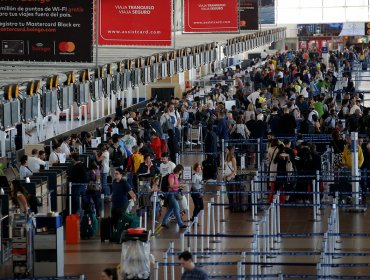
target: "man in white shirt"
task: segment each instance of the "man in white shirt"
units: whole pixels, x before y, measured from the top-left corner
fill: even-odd
[[[137,140],[131,135],[131,131],[130,130],[126,130],[124,137],[122,139],[123,142],[129,151],[132,152],[132,148],[133,146],[137,145]]]
[[[129,112],[128,111],[124,111],[123,116],[121,122],[124,130],[125,128],[125,130],[128,129],[127,120],[129,116]]]
[[[41,164],[43,166],[47,165],[46,164],[46,162],[42,160],[38,157],[39,154],[37,149],[33,149],[29,158],[28,156],[28,167],[33,173],[35,172],[39,172]]]
[[[97,159],[99,161],[101,161],[101,174],[100,178],[102,187],[102,193],[104,194],[104,198],[106,202],[108,202],[110,194],[110,189],[107,182],[108,175],[110,171],[109,160],[110,162],[110,155],[106,145],[104,144],[99,144],[98,148]]]
[[[71,141],[71,137],[67,136],[63,138],[65,139],[64,140],[60,147],[61,151],[61,153],[64,153],[67,159],[69,158],[71,153],[69,145]]]
[[[261,89],[258,89],[258,90],[250,94],[247,98],[248,101],[255,106],[256,102],[256,101],[261,95]]]
[[[163,152],[161,158],[162,163],[160,165],[160,172],[162,177],[166,176],[168,174],[172,173],[174,169],[176,166],[176,164],[169,160],[169,155],[167,152]]]
[[[354,102],[352,103],[354,103],[350,110],[349,115],[353,115],[356,111],[357,110],[359,110],[361,113],[361,100],[357,99],[359,100],[357,100]]]
[[[49,158],[49,165],[52,166],[54,164],[58,164],[60,161],[60,156],[61,150],[60,145],[59,143],[55,143],[52,147],[53,151],[50,153]]]

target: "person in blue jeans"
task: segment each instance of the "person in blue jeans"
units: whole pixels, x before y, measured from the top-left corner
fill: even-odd
[[[169,194],[165,195],[168,203],[167,210],[162,222],[161,226],[167,228],[168,228],[168,221],[172,213],[174,213],[177,223],[178,224],[180,228],[187,228],[187,227],[183,222],[181,219],[180,212],[180,208],[177,198],[176,200],[176,195],[179,195],[179,191],[184,187],[183,185],[179,184],[179,177],[183,171],[183,169],[184,169],[182,165],[178,165],[174,168],[173,173],[172,173],[168,176],[169,190]]]
[[[71,192],[72,200],[72,213],[75,214],[81,209],[80,197],[84,206],[87,202],[86,197],[86,185],[88,182],[87,174],[87,170],[84,164],[80,160],[80,156],[76,153],[72,153],[70,157],[73,164],[70,168],[68,172],[68,176],[69,180],[72,184],[72,194]]]
[[[110,191],[110,187],[107,182],[108,172],[109,174],[110,169],[109,165],[110,157],[107,147],[105,144],[99,144],[98,149],[97,157],[97,161],[101,162],[100,177],[102,189],[102,193],[104,194],[105,202],[109,202]]]

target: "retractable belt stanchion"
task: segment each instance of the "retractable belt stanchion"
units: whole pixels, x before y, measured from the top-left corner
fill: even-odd
[[[153,202],[152,219],[152,234],[154,235],[155,230],[156,214],[156,209],[157,211],[156,206],[157,202],[158,194],[159,193],[155,192],[153,194]]]
[[[104,193],[102,192],[100,196],[101,208],[101,218],[104,218],[105,217],[105,213],[104,200]]]
[[[71,216],[72,212],[72,184],[70,181],[69,186],[69,198],[68,196],[69,202],[69,213]]]
[[[193,222],[194,228],[194,239],[193,243],[194,242],[193,246],[194,248],[194,252],[197,252],[198,250],[198,217],[194,217],[194,224]],[[197,255],[194,256],[194,261],[197,262]]]
[[[173,253],[174,253],[174,243],[172,240],[170,243],[170,248],[171,248],[170,250],[172,254],[171,255],[171,260],[172,264],[176,263],[175,262],[175,257]],[[171,267],[171,274],[172,280],[175,280],[175,266],[173,265]]]
[[[222,153],[221,151],[222,162],[221,166],[222,170],[222,179],[224,182],[225,172],[225,141],[223,138],[221,142],[222,146]],[[222,194],[221,200],[223,205],[225,204],[225,191],[226,189],[224,184],[221,184],[221,190]],[[222,206],[222,220],[225,221],[225,211],[224,206]]]
[[[163,260],[164,264],[163,269],[163,278],[164,280],[168,280],[168,265],[167,267],[168,259],[168,249],[167,251],[163,253]]]
[[[144,212],[144,227],[146,231],[147,229],[147,215],[148,209],[149,208],[145,207]]]
[[[212,228],[212,230],[213,240],[209,242],[214,243],[221,243],[221,240],[216,237],[216,220],[215,213],[214,198],[211,198],[211,206],[212,204],[211,211]]]
[[[321,215],[321,208],[320,191],[320,172],[321,171],[317,170],[316,175],[316,192],[315,190],[314,195],[316,198],[316,204],[317,211],[316,211],[318,216],[322,216]],[[317,220],[320,221],[320,218],[318,217]]]
[[[217,201],[216,199],[217,203],[217,233],[220,234],[221,232],[221,228],[220,211],[220,207],[224,208],[223,204],[221,207],[220,204],[220,191],[217,191]]]
[[[159,274],[159,263],[157,260],[154,265],[154,279],[157,280],[158,280]]]

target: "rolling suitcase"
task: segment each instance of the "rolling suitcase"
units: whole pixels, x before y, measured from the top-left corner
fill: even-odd
[[[362,70],[367,71],[367,68],[368,66],[366,61],[365,61],[363,62],[362,63]]]
[[[100,221],[100,228],[101,242],[108,241],[110,241],[112,238],[112,232],[113,228],[112,227],[111,218],[109,217],[105,218],[101,218]]]

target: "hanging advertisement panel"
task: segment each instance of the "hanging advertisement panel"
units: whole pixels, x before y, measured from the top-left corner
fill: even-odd
[[[260,3],[260,12],[259,23],[262,24],[275,24],[275,0],[261,0]]]
[[[28,61],[77,62],[92,62],[93,4],[93,0],[71,0],[67,1],[59,0],[29,1],[24,1],[2,0],[0,8],[0,60],[5,61],[11,60],[22,61]]]
[[[184,32],[189,33],[224,33],[239,32],[238,15],[238,10],[239,0],[184,0],[183,5],[184,9],[184,13],[183,17],[184,21]]]
[[[172,0],[146,0],[142,1],[132,0],[99,0],[100,5],[99,22],[99,45],[116,45],[151,46],[172,46]]]
[[[259,15],[258,8],[258,0],[240,0],[240,29],[243,30],[258,30]]]

